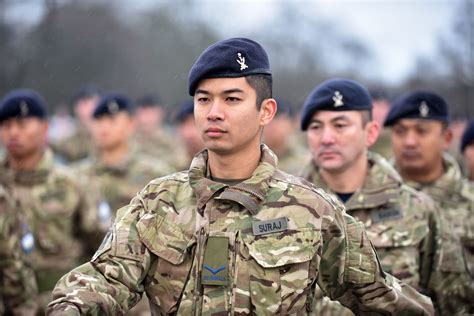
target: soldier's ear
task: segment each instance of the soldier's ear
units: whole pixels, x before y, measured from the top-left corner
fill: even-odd
[[[367,123],[366,128],[367,133],[366,142],[367,147],[369,147],[373,145],[377,141],[380,131],[380,126],[378,122],[374,121],[371,121]]]
[[[277,109],[277,104],[275,100],[276,99],[270,98],[264,100],[261,105],[260,112],[259,110],[260,124],[262,126],[264,126],[270,123],[273,119],[276,113]]]

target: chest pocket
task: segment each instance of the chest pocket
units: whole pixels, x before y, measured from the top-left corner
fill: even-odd
[[[193,262],[193,246],[196,242],[192,236],[186,235],[180,227],[160,216],[156,215],[148,215],[137,223],[137,227],[141,241],[149,250],[152,253],[159,258],[151,261],[150,272],[145,281],[147,294],[150,302],[160,307],[163,312],[168,313],[176,311],[183,292],[190,275]]]
[[[282,314],[289,314],[299,312],[305,305],[307,296],[316,277],[317,271],[310,271],[310,262],[314,257],[319,248],[321,236],[319,231],[308,229],[285,231],[281,233],[257,236],[247,235],[242,238],[249,255],[249,261],[250,295],[253,313],[259,315]]]

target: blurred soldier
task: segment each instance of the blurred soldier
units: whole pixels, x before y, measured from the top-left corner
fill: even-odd
[[[183,144],[184,144],[186,155],[187,161],[186,159],[187,164],[180,169],[181,170],[187,169],[193,158],[197,153],[204,149],[204,144],[195,123],[194,114],[194,103],[193,99],[191,99],[186,101],[181,104],[176,117],[177,127],[178,133]]]
[[[33,270],[26,258],[31,251],[34,244],[34,238],[28,228],[27,224],[21,217],[20,211],[10,197],[4,186],[0,185],[0,315],[36,315],[37,307],[37,289],[35,275]]]
[[[391,126],[392,142],[396,167],[407,184],[430,195],[440,205],[442,230],[441,249],[435,258],[435,265],[431,280],[437,289],[435,302],[441,314],[446,315],[474,313],[473,289],[474,263],[473,251],[474,231],[474,187],[461,174],[460,168],[454,159],[445,152],[449,147],[452,135],[448,127],[448,106],[443,98],[435,93],[424,91],[414,91],[401,96],[395,100],[385,122],[385,126]]]
[[[134,131],[134,125],[131,105],[129,101],[124,95],[116,93],[110,93],[103,96],[93,112],[92,133],[94,143],[96,147],[96,154],[77,164],[75,169],[89,195],[96,201],[98,208],[98,221],[105,234],[112,222],[115,210],[128,203],[144,185],[156,177],[164,175],[170,172],[171,168],[160,160],[138,152],[131,144],[130,139]],[[101,240],[97,240],[96,248]]]
[[[93,210],[87,201],[83,192],[69,172],[63,167],[54,165],[52,152],[46,145],[48,127],[46,106],[40,95],[31,90],[20,89],[8,93],[2,100],[0,104],[0,129],[1,137],[7,151],[7,156],[0,166],[0,177],[2,182],[7,184],[11,191],[13,197],[19,202],[19,206],[25,214],[26,220],[35,241],[35,245],[28,257],[35,271],[40,297],[40,307],[44,308],[49,298],[50,292],[61,275],[79,263],[83,252],[83,248],[78,238],[82,237],[86,246],[94,227]]]
[[[390,104],[385,93],[380,90],[371,90],[372,106],[372,116],[374,121],[378,123],[378,125],[382,127],[385,119],[390,109]],[[370,147],[370,150],[381,155],[387,159],[391,158],[393,155],[390,139],[390,133],[389,129],[383,128],[380,132],[376,142]]]
[[[93,86],[87,85],[82,87],[74,97],[72,102],[75,116],[77,120],[77,125],[73,134],[65,139],[59,140],[51,144],[54,152],[68,162],[74,162],[85,158],[91,154],[93,147],[91,139],[91,115],[99,99],[99,91]]]
[[[474,181],[474,121],[470,121],[467,125],[462,136],[461,141],[460,147],[463,158],[463,164],[465,169],[465,173],[468,177],[470,181]]]
[[[310,159],[308,152],[295,138],[295,129],[294,112],[290,105],[285,101],[277,97],[278,109],[276,115],[272,122],[265,127],[263,134],[263,142],[278,156],[278,168],[281,170],[295,175],[301,172],[302,168]]]
[[[152,95],[147,95],[138,100],[135,105],[136,106],[135,121],[136,130],[134,134],[134,140],[138,145],[138,150],[150,156],[155,157],[173,167],[175,171],[181,170],[182,166],[186,164],[186,159],[183,152],[176,151],[179,149],[174,138],[166,132],[162,125],[165,112],[160,99],[156,96]]]
[[[205,50],[190,70],[188,87],[190,95],[194,95],[196,124],[207,149],[195,157],[189,170],[154,180],[142,190],[129,206],[121,209],[113,228],[90,263],[77,268],[62,278],[55,290],[55,299],[49,306],[50,315],[119,314],[133,306],[146,290],[153,315],[175,314],[184,315],[230,315],[306,314],[310,311],[313,288],[317,282],[334,298],[338,298],[356,312],[376,312],[390,314],[430,314],[432,307],[428,299],[382,271],[362,226],[346,213],[339,203],[304,180],[276,170],[276,156],[261,141],[262,128],[271,121],[276,111],[276,102],[271,97],[271,74],[266,53],[258,43],[245,38],[233,38],[216,43]]]
[[[384,270],[420,291],[427,293],[436,240],[439,233],[439,221],[433,200],[403,184],[400,176],[388,162],[378,154],[367,150],[376,141],[380,128],[378,122],[371,119],[372,101],[367,90],[357,82],[346,79],[334,79],[323,82],[312,91],[305,101],[301,118],[301,129],[306,132],[308,143],[313,159],[304,171],[302,176],[317,186],[335,194],[345,205],[348,213],[364,223],[370,240],[376,249]],[[326,297],[322,299],[317,296],[315,310],[317,315],[340,315],[352,313],[337,302],[331,301]]]

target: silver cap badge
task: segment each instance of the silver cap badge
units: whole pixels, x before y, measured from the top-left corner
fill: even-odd
[[[339,107],[344,105],[343,99],[343,95],[338,91],[335,91],[334,96],[333,95],[332,99],[334,102],[334,107]]]
[[[427,117],[429,113],[429,108],[426,102],[424,101],[422,101],[419,107],[419,112],[421,117]]]
[[[240,69],[241,71],[247,69],[248,67],[245,62],[245,56],[244,58],[240,52],[237,54],[238,58],[237,60],[236,60],[240,66]]]

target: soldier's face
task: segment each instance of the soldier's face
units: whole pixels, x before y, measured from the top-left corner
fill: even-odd
[[[122,111],[112,116],[106,115],[94,120],[92,126],[94,140],[99,149],[104,150],[111,150],[120,146],[122,146],[128,142],[130,137],[133,132],[133,121],[129,114]]]
[[[463,156],[465,166],[468,170],[469,178],[471,181],[474,180],[474,143],[472,143],[466,147],[464,151]]]
[[[334,173],[343,172],[354,166],[359,159],[366,159],[367,148],[375,142],[378,136],[379,130],[378,123],[374,122],[369,122],[364,125],[362,113],[357,111],[318,111],[313,116],[307,130],[307,138],[312,157],[317,166],[323,171],[330,173]]]
[[[276,107],[276,102],[272,99],[267,99],[263,101],[260,110],[257,109],[256,100],[256,92],[247,82],[244,78],[217,78],[202,80],[197,87],[194,99],[194,113],[196,125],[206,147],[211,151],[220,154],[231,154],[252,148],[259,147],[260,141],[261,129],[271,121],[275,113]]]
[[[0,127],[2,141],[6,148],[9,156],[15,159],[20,159],[28,157],[43,149],[46,143],[47,139],[48,124],[46,121],[35,118],[30,118],[9,119],[3,122]]]
[[[443,128],[442,122],[431,120],[405,119],[401,119],[393,125],[391,133],[392,146],[396,161],[397,166],[405,173],[418,173],[432,170],[437,164],[441,164],[443,151],[448,149],[451,138],[451,134],[449,129]]]
[[[198,130],[197,130],[195,121],[194,116],[190,115],[184,121],[179,124],[178,129],[179,135],[183,142],[186,147],[186,150],[189,156],[193,156],[197,153],[204,148],[203,142]]]

